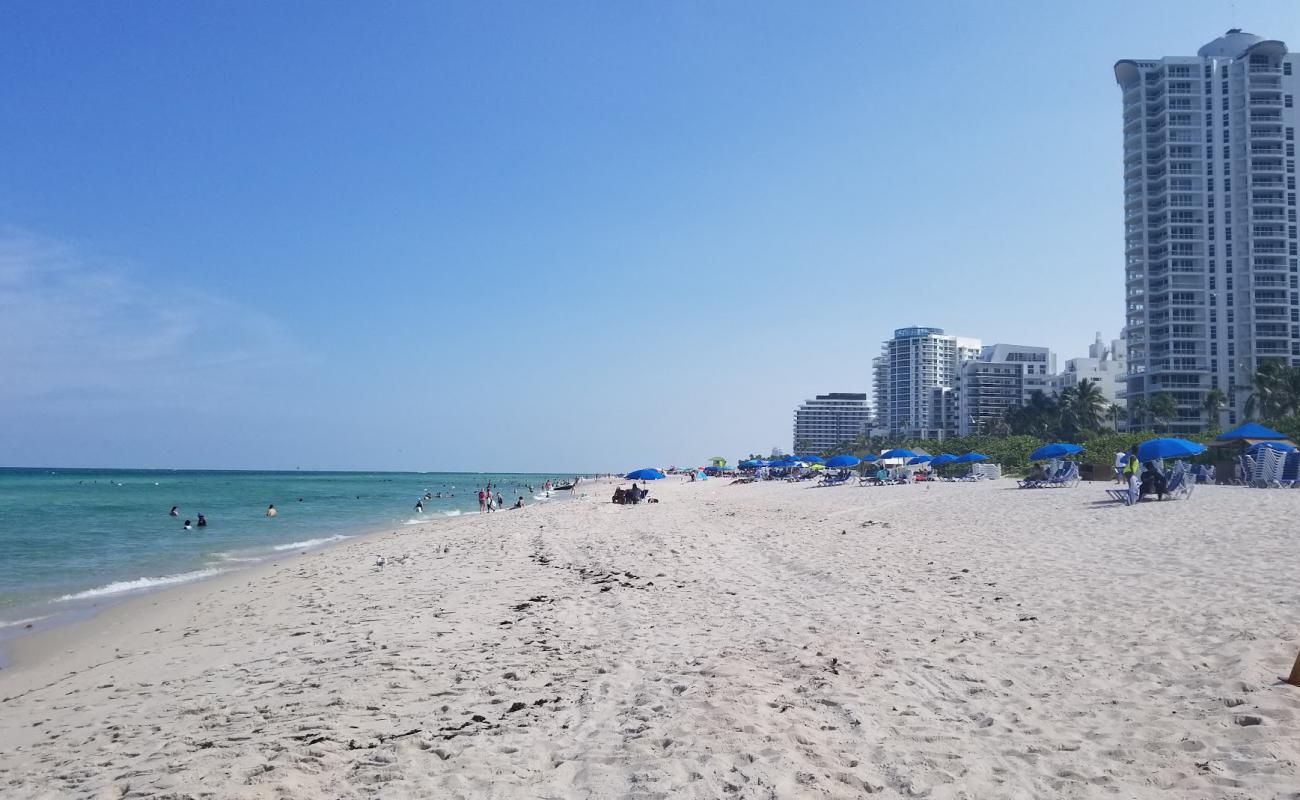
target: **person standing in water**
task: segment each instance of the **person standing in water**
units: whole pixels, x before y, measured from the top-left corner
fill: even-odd
[[[501,494],[498,489],[496,496],[496,505],[497,509],[504,508],[503,502],[503,498]]]
[[[178,510],[178,506],[172,506],[168,516],[176,517],[179,516]]]
[[[274,505],[270,504],[266,512],[266,517],[270,518],[276,517],[278,513]]]
[[[480,513],[484,513],[486,510],[486,494],[484,490],[479,490],[478,495],[478,500],[480,508]]]
[[[415,505],[414,510],[418,513],[423,513],[424,507],[423,503],[423,499],[419,499]]]
[[[202,528],[207,526],[207,521],[204,514],[200,513],[197,516],[197,527]]]
[[[189,519],[185,519],[183,525],[183,529],[188,531],[192,529],[191,526],[191,522]]]

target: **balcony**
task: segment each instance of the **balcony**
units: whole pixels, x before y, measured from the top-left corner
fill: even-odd
[[[1269,111],[1263,110],[1256,111],[1252,110],[1249,118],[1252,123],[1281,123],[1281,110],[1276,110]]]
[[[1252,94],[1249,100],[1249,108],[1282,108],[1283,102],[1280,95],[1260,95]]]
[[[1281,160],[1261,159],[1256,158],[1251,160],[1251,172],[1272,172],[1281,173],[1283,170],[1283,165]]]
[[[1251,174],[1251,186],[1261,188],[1281,188],[1284,183],[1282,175],[1267,175]]]
[[[1272,156],[1281,157],[1283,154],[1283,146],[1279,143],[1277,144],[1253,145],[1250,150],[1250,155],[1255,156]]]
[[[1282,70],[1280,65],[1275,65],[1251,64],[1248,69],[1249,75],[1282,75]]]
[[[1279,123],[1276,125],[1265,125],[1258,127],[1252,127],[1251,134],[1252,139],[1283,139],[1283,130]]]

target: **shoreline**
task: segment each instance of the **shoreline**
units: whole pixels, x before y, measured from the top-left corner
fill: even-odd
[[[195,576],[185,580],[157,583],[112,593],[82,597],[54,598],[29,605],[14,606],[10,608],[19,618],[0,625],[0,670],[17,668],[20,664],[21,643],[31,638],[60,631],[65,628],[92,623],[107,612],[124,605],[203,585],[226,578],[236,579],[262,568],[348,544],[362,542],[386,533],[396,534],[405,530],[418,530],[462,519],[490,515],[457,509],[431,513],[417,522],[366,523],[324,532],[307,540],[316,543],[302,547],[289,547],[303,542],[286,543],[274,546],[272,552],[248,562],[233,561],[227,568],[205,567],[181,574],[153,579],[142,577],[135,580],[162,580],[173,577]],[[556,493],[551,497],[530,503],[524,508],[565,502],[571,499],[571,493]],[[605,479],[585,477],[586,482]]]

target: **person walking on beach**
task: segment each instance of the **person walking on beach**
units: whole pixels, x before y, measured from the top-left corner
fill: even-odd
[[[478,495],[478,501],[480,508],[480,513],[484,513],[486,510],[486,494],[484,490],[479,490]]]

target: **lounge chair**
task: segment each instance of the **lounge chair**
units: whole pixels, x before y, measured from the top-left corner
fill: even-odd
[[[1195,479],[1192,475],[1191,471],[1185,463],[1179,462],[1168,479],[1165,494],[1173,499],[1185,499],[1190,496],[1195,486]]]
[[[1114,501],[1124,503],[1125,505],[1129,505],[1131,499],[1129,490],[1127,488],[1123,489],[1107,489],[1105,490],[1108,496]]]

